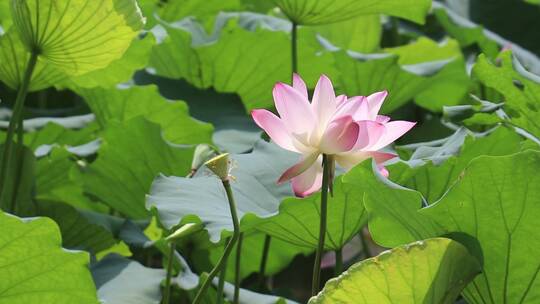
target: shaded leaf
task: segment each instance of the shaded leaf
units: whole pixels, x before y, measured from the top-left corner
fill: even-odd
[[[189,116],[189,111],[187,105],[181,101],[170,101],[162,97],[155,86],[151,85],[149,86],[129,86],[107,89],[102,88],[86,89],[77,89],[78,93],[83,96],[88,105],[95,114],[97,122],[104,128],[112,121],[119,121],[124,122],[138,116],[143,116],[151,122],[161,125],[165,139],[171,142],[187,144],[206,143],[211,142],[212,126],[203,122],[196,120]]]
[[[117,255],[111,254],[92,266],[92,274],[98,290],[98,296],[100,300],[105,303],[123,304],[160,303],[161,299],[161,291],[160,284],[166,275],[165,270],[148,268],[135,261],[130,260]]]
[[[228,203],[225,192],[219,179],[212,175],[204,172],[193,178],[159,176],[154,182],[148,196],[146,205],[148,209],[156,208],[161,222],[166,228],[170,229],[180,224],[181,220],[193,220],[193,215],[204,224],[209,233],[211,241],[215,243],[219,241],[223,231],[232,231],[233,227]],[[237,207],[238,215],[241,220],[246,214],[254,214],[260,217],[267,217],[276,214],[281,198],[293,195],[290,185],[277,186],[276,181],[283,171],[297,160],[296,155],[275,145],[260,141],[255,147],[253,153],[232,155],[231,157],[234,167],[230,173],[236,178],[231,184]],[[252,228],[248,220],[243,220],[242,229]]]
[[[358,175],[358,170],[352,170],[337,178],[334,183],[334,196],[328,198],[327,231],[324,247],[328,250],[336,250],[341,248],[353,237],[357,234],[367,221],[367,213],[364,208],[362,199],[363,193],[359,187],[361,180]],[[295,198],[286,198],[279,207],[279,213],[266,219],[257,225],[257,229],[270,235],[306,248],[317,248],[320,217],[320,192],[303,199]]]
[[[87,167],[87,170],[83,177],[85,191],[99,199],[114,209],[131,218],[147,218],[148,213],[144,206],[145,194],[149,191],[153,178],[161,173],[166,174],[186,175],[190,169],[192,148],[173,147],[165,142],[162,137],[159,126],[140,117],[121,123],[111,121],[103,136],[103,142],[98,153],[99,155],[96,161]]]
[[[74,208],[66,204],[45,202],[40,200],[38,213],[42,216],[48,217],[54,220],[59,227],[62,235],[62,243],[64,247],[71,249],[75,249],[88,251],[94,254],[111,247],[117,243],[111,232],[99,225],[94,224],[90,222]]]

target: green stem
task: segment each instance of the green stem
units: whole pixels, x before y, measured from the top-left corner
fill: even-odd
[[[266,234],[265,238],[260,266],[259,274],[259,278],[258,279],[259,283],[258,284],[261,291],[264,290],[265,286],[265,275],[268,256],[271,242],[271,236]]]
[[[239,302],[239,294],[241,279],[241,255],[243,239],[243,233],[240,233],[240,236],[238,240],[237,247],[236,257],[235,270],[235,284],[234,293],[233,304],[238,304]]]
[[[340,275],[343,271],[343,261],[342,248],[335,250],[335,276],[336,276]]]
[[[229,259],[226,259],[224,263],[225,266],[223,268],[220,272],[219,280],[218,284],[217,295],[217,302],[218,304],[222,304],[224,299],[223,292],[226,275],[227,269],[227,260]],[[231,240],[228,237],[226,243],[227,243]]]
[[[204,294],[208,288],[211,283],[213,279],[222,268],[240,236],[240,229],[238,217],[236,207],[230,183],[228,180],[223,180],[222,182],[226,192],[228,200],[234,228],[233,235],[225,248],[224,252],[222,256],[216,265],[212,270],[208,276],[204,281],[201,287],[198,291],[196,295],[192,304],[197,304],[201,303]]]
[[[13,139],[15,131],[17,128],[19,141],[17,146],[23,146],[22,138],[24,132],[23,127],[22,114],[26,97],[28,93],[32,75],[36,65],[38,57],[38,52],[32,52],[30,56],[22,82],[19,88],[14,107],[12,116],[9,124],[0,167],[0,199],[5,194],[1,191],[5,191],[6,175],[13,150],[21,150],[13,147]],[[11,205],[8,212],[13,212],[15,209],[15,199],[12,199]],[[15,187],[14,196],[19,185],[16,181]],[[20,156],[22,159],[22,155],[18,155],[18,153],[14,153],[15,157]],[[19,163],[19,168],[22,167]]]
[[[292,59],[292,72],[294,73],[298,73],[298,51],[297,24],[293,20],[292,25],[292,33],[291,31],[292,37],[291,41]]]
[[[366,259],[371,257],[372,255],[370,251],[369,246],[366,239],[365,238],[363,231],[363,229],[361,229],[359,234],[361,241],[363,251]]]
[[[323,174],[320,213],[320,220],[319,235],[318,244],[313,271],[312,290],[312,297],[318,293],[320,285],[321,265],[321,260],[324,249],[325,237],[326,233],[327,217],[327,205],[330,176],[331,165],[328,163],[329,159],[328,155],[323,155]]]
[[[173,268],[173,262],[175,250],[175,244],[172,242],[169,243],[170,248],[167,267],[166,281],[165,284],[165,293],[163,299],[163,304],[169,304],[170,302],[171,281]]]

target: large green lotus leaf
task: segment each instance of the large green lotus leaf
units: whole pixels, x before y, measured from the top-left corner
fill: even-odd
[[[194,178],[167,176],[166,172],[155,180],[147,198],[147,209],[156,209],[161,223],[168,229],[175,227],[183,220],[193,220],[193,215],[203,223],[205,228],[209,233],[211,242],[217,243],[221,239],[223,231],[232,231],[233,227],[227,198],[220,180],[212,174],[203,170]],[[233,166],[231,173],[235,179],[231,183],[240,220],[247,214],[254,214],[259,217],[266,217],[276,214],[281,200],[285,197],[293,195],[291,186],[287,184],[278,186],[276,182],[280,175],[297,160],[297,155],[282,149],[276,145],[260,141],[255,145],[253,153],[231,155]],[[257,221],[243,219],[241,229],[248,230],[252,228],[251,224]]]
[[[242,278],[246,278],[253,273],[257,273],[260,269],[264,243],[266,235],[259,232],[254,231],[244,233],[241,257],[241,263],[240,274]],[[265,275],[270,276],[278,273],[287,267],[292,261],[295,256],[299,254],[307,254],[312,251],[303,247],[295,246],[289,243],[276,238],[272,238],[270,244],[265,272]],[[235,274],[235,268],[236,250],[234,250],[229,257],[227,265],[226,279],[230,282],[234,282]],[[224,245],[213,248],[210,252],[210,260],[214,265],[223,254]]]
[[[359,179],[359,191],[365,192],[363,196],[363,202],[369,218],[369,229],[375,242],[380,245],[386,247],[393,247],[424,239],[442,234],[442,229],[433,220],[417,212],[424,205],[422,195],[417,191],[405,188],[382,179],[375,176],[370,163],[363,163],[356,168]]]
[[[514,131],[504,127],[499,127],[491,133],[480,137],[476,137],[472,135],[467,136],[463,141],[456,141],[458,151],[455,156],[450,155],[446,155],[446,160],[442,162],[439,160],[429,160],[423,165],[412,165],[422,158],[412,157],[416,159],[408,162],[400,162],[388,168],[391,174],[390,179],[399,184],[418,191],[422,193],[428,204],[436,202],[450,187],[458,178],[462,171],[472,159],[482,155],[488,155],[495,156],[512,154],[520,151],[520,144],[523,138]]]
[[[22,43],[16,31],[12,27],[8,32],[0,37],[0,80],[13,89],[16,89],[20,86],[30,55]],[[37,91],[48,87],[52,84],[61,82],[65,79],[66,75],[52,65],[46,63],[39,58],[34,71],[31,80],[29,91]]]
[[[174,147],[163,140],[159,126],[146,120],[142,116],[121,123],[111,121],[104,132],[101,146],[99,150],[97,160],[88,166],[83,177],[85,191],[89,194],[95,196],[115,210],[130,218],[146,218],[148,214],[144,204],[145,196],[149,191],[153,179],[161,173],[163,174],[184,176],[189,173],[193,148],[179,147]]]
[[[103,0],[99,1],[87,0],[12,0],[11,4],[14,26],[20,34],[21,39],[28,50],[38,50],[41,59],[71,75],[79,75],[105,67],[115,60],[121,57],[130,45],[132,41],[144,24],[144,20],[135,0]]]
[[[103,303],[126,304],[136,304],[140,303],[151,304],[158,304],[161,300],[161,292],[160,283],[165,278],[166,274],[163,269],[156,269],[144,267],[140,263],[115,255],[109,255],[92,266],[92,274],[96,285],[98,289],[98,297]]]
[[[504,96],[504,110],[509,116],[510,121],[515,125],[524,129],[535,136],[540,138],[540,77],[536,76],[527,77],[519,73],[513,60],[511,52],[503,52],[500,57],[500,66],[493,65],[484,55],[480,55],[477,62],[473,68],[473,72],[483,84],[496,90]]]
[[[312,30],[329,41],[335,46],[345,50],[349,50],[364,53],[370,53],[376,51],[379,47],[382,34],[382,27],[380,15],[368,15],[366,16],[361,16],[351,19],[335,23],[316,26],[306,28],[306,31]],[[304,33],[300,32],[302,35],[306,35]]]
[[[71,303],[97,304],[96,291],[87,265],[89,260],[87,253],[67,251],[61,248],[61,238],[57,225],[51,220],[46,218],[22,219],[0,212],[0,229],[2,233],[0,237],[0,304],[52,303],[65,304]]]
[[[69,205],[60,203],[54,203],[43,201],[38,201],[38,212],[40,216],[45,216],[54,220],[59,227],[62,235],[62,243],[64,248],[83,250],[88,251],[95,254],[116,244],[117,242],[111,232],[99,225],[90,222],[80,213],[76,209]]]
[[[61,84],[61,86],[85,88],[102,87],[110,88],[116,86],[117,84],[127,82],[131,80],[136,71],[143,69],[147,65],[155,39],[152,34],[148,34],[142,38],[137,38],[133,40],[131,44],[122,57],[117,60],[113,61],[107,67],[78,76],[69,78]]]
[[[439,202],[431,207],[421,211],[421,213],[435,220],[443,227],[444,231],[464,243],[483,262],[483,273],[463,292],[468,303],[501,303],[505,302],[534,303],[540,299],[540,282],[536,279],[540,265],[536,257],[540,252],[540,235],[534,227],[540,214],[540,190],[537,186],[540,182],[540,178],[537,173],[540,168],[540,151],[527,151],[520,153],[501,157],[483,156],[473,160],[463,172],[462,177]]]
[[[427,208],[420,209],[420,198],[418,194],[415,213],[412,199],[399,194],[395,189],[381,187],[373,188],[372,194],[366,193],[365,203],[370,217],[370,230],[376,241],[384,245],[393,245],[406,243],[413,239],[422,239],[433,236],[447,235],[463,243],[482,263],[484,272],[463,292],[468,303],[500,303],[505,301],[528,303],[535,303],[540,297],[535,279],[539,265],[533,257],[538,254],[540,239],[533,226],[540,213],[540,192],[535,186],[539,181],[536,172],[540,167],[540,152],[528,151],[506,156],[481,156],[472,160],[466,168],[462,171],[458,180],[438,202]],[[388,236],[398,231],[406,231],[399,234]],[[392,195],[396,198],[390,200],[384,199]],[[426,227],[421,232],[418,227]]]
[[[419,23],[423,23],[426,15],[431,6],[431,1],[427,0],[321,0],[317,1],[305,0],[273,0],[291,20],[299,24],[312,25],[337,22],[349,19],[361,15],[383,14],[401,17]]]
[[[454,304],[462,289],[481,271],[480,266],[475,258],[468,252],[466,247],[455,241],[443,238],[434,238],[402,246],[382,253],[376,257],[365,260],[352,266],[344,273],[337,278],[330,280],[319,294],[310,300],[309,304],[356,303],[384,303],[421,304],[425,303]]]
[[[388,90],[389,95],[383,106],[383,112],[390,112],[398,108],[438,83],[448,81],[448,85],[456,83],[456,78],[453,74],[457,70],[459,72],[462,67],[463,63],[459,50],[455,50],[449,41],[446,45],[434,46],[432,42],[425,42],[427,39],[421,39],[412,44],[387,50],[383,53],[375,54],[364,54],[352,52],[338,51],[334,53],[336,65],[341,74],[338,83],[342,91],[349,95],[368,95],[376,91]],[[415,53],[435,53],[429,56],[435,60],[420,61]],[[440,108],[440,105],[431,105],[428,102],[427,107]],[[466,77],[464,68],[461,73]],[[462,83],[459,76],[457,83]]]
[[[289,82],[292,75],[289,31],[291,26],[289,22],[275,17],[250,13],[219,14],[215,22],[216,26],[212,34],[207,34],[201,25],[188,19],[172,24],[163,24],[168,34],[160,43],[154,47],[150,62],[154,72],[158,75],[170,78],[183,78],[196,87],[205,89],[212,87],[218,92],[238,94],[248,110],[272,106],[272,88],[277,81]],[[310,43],[304,41],[310,38],[302,34],[299,38],[299,72],[310,87],[314,86],[321,73],[325,73],[332,77],[336,73],[331,54],[318,52]]]
[[[360,170],[353,170],[337,178],[334,182],[334,195],[328,199],[327,232],[325,240],[325,249],[334,250],[342,248],[349,240],[357,234],[367,221],[367,213],[364,208],[362,198],[364,194],[360,187],[362,182]],[[298,198],[289,198],[284,200],[279,207],[279,213],[266,219],[257,225],[257,229],[270,235],[306,248],[317,248],[320,217],[320,193],[302,199]]]
[[[189,114],[189,110],[186,104],[181,101],[170,101],[161,96],[156,86],[150,85],[148,86],[125,86],[108,89],[101,88],[85,89],[77,89],[78,94],[82,96],[93,112],[96,116],[97,121],[104,129],[112,121],[125,121],[138,116],[143,116],[150,121],[160,125],[163,131],[166,140],[176,143],[186,144],[207,143],[211,142],[211,138],[213,129],[211,125],[192,118]]]
[[[431,155],[427,156],[427,152],[420,150],[431,150],[425,146],[421,149],[417,149],[409,161],[396,163],[388,166],[391,180],[400,185],[404,185],[409,188],[400,187],[386,180],[386,185],[371,174],[369,167],[365,168],[361,187],[365,190],[364,203],[369,215],[369,227],[375,241],[379,244],[386,247],[392,247],[428,237],[439,235],[441,231],[439,226],[430,219],[417,211],[423,206],[432,204],[439,200],[458,179],[471,160],[482,155],[507,155],[518,152],[520,148],[521,137],[511,130],[501,127],[487,136],[475,138],[471,135],[465,137],[458,132],[441,147],[433,151]]]

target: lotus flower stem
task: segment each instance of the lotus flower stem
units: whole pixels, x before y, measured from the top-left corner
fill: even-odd
[[[21,153],[12,153],[14,149],[13,145],[13,141],[15,130],[17,130],[18,142],[16,148],[22,149],[23,145],[22,139],[24,135],[22,114],[25,100],[28,93],[33,72],[37,63],[38,56],[38,52],[32,51],[26,67],[26,70],[19,88],[14,107],[13,114],[10,120],[0,166],[0,202],[5,194],[6,176],[11,159],[11,155],[14,154],[16,159],[19,158],[18,168],[22,168],[23,157],[22,157]],[[16,181],[14,184],[15,189],[14,189],[10,207],[7,212],[15,212],[16,195],[18,187],[20,183]],[[16,179],[20,179],[22,173],[18,172]]]
[[[293,21],[292,24],[292,29],[291,33],[292,37],[291,36],[292,64],[292,70],[293,74],[298,72],[298,67],[297,40],[297,23]]]
[[[221,181],[226,191],[233,223],[233,234],[226,246],[224,252],[222,256],[216,265],[212,270],[208,276],[204,281],[201,287],[197,293],[192,304],[197,304],[201,303],[204,294],[208,288],[213,279],[217,274],[224,266],[227,259],[238,240],[240,236],[240,229],[238,217],[236,209],[236,205],[234,199],[229,179],[225,179]]]
[[[340,248],[336,250],[335,251],[335,276],[336,276],[340,275],[343,271],[343,260],[342,249]]]
[[[331,164],[329,164],[329,159],[328,155],[324,154],[322,163],[323,169],[323,176],[321,194],[320,219],[319,235],[318,244],[313,271],[312,290],[312,294],[313,296],[317,294],[319,290],[320,284],[321,264],[321,260],[324,249],[325,237],[326,233],[327,217],[327,207],[328,193],[330,181],[331,169]]]
[[[271,242],[271,236],[266,234],[265,238],[262,255],[259,273],[258,283],[261,291],[264,290],[265,286],[265,275],[268,256]]]
[[[234,293],[233,304],[238,304],[239,302],[239,292],[241,280],[241,273],[240,275],[241,267],[241,255],[243,239],[243,233],[240,233],[239,239],[238,239],[236,256],[235,271],[235,286]]]
[[[225,266],[223,268],[220,272],[217,291],[217,302],[218,304],[222,304],[223,302],[223,292],[226,275],[227,269],[227,259],[224,263]],[[230,238],[227,238],[226,243],[227,245],[230,240]]]
[[[165,291],[163,299],[163,304],[169,304],[170,302],[171,279],[172,275],[173,265],[173,260],[175,252],[175,246],[174,242],[169,242],[169,246],[170,248],[167,267],[166,281],[165,284]]]

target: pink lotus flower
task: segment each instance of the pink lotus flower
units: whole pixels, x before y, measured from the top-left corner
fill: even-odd
[[[285,149],[302,154],[301,161],[285,171],[279,179],[278,184],[291,180],[293,189],[297,196],[304,197],[320,189],[322,182],[322,154],[332,155],[337,163],[346,170],[369,158],[373,158],[379,166],[382,174],[388,174],[382,163],[397,155],[378,151],[391,143],[411,129],[416,123],[405,121],[391,121],[388,116],[377,115],[387,95],[386,91],[378,92],[366,97],[358,96],[349,98],[343,95],[336,96],[331,82],[326,76],[322,75],[317,84],[310,104],[306,84],[298,75],[294,74],[292,87],[283,83],[277,83],[273,90],[274,102],[280,117],[276,116],[272,112],[262,109],[253,110],[251,114],[254,120],[270,137],[277,144]]]

